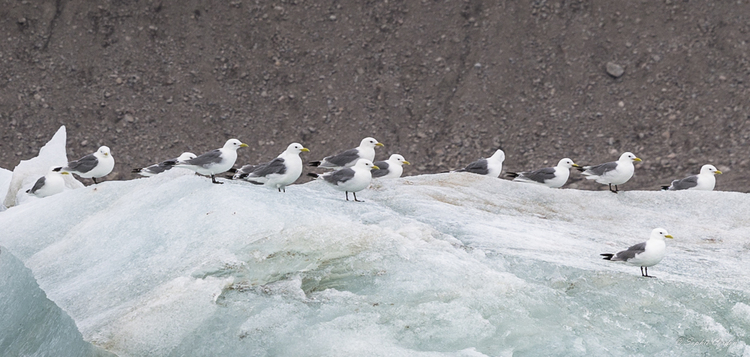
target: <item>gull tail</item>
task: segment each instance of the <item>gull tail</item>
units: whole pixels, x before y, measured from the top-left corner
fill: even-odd
[[[312,161],[308,163],[308,165],[313,167],[317,167],[321,165],[322,161]]]
[[[601,253],[603,254],[599,254],[605,258],[602,259],[607,260],[612,260],[612,259],[614,256],[614,254],[608,253]]]
[[[311,177],[318,178],[320,175],[316,173],[307,173],[307,175]]]
[[[514,179],[521,175],[519,173],[511,172],[506,172],[505,175],[508,178]]]
[[[580,167],[575,167],[578,171],[582,172],[586,172],[584,171],[588,170],[589,166],[578,166]]]
[[[662,191],[666,191],[670,189],[669,188],[672,186],[670,185],[662,185],[661,188]]]
[[[135,168],[134,170],[133,168],[131,172],[134,173],[140,173],[142,172],[142,168]]]

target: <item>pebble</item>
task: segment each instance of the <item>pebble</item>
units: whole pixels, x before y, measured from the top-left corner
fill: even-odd
[[[624,68],[621,66],[617,64],[612,62],[608,62],[606,65],[606,70],[608,74],[615,78],[617,78],[621,77],[624,73]]]

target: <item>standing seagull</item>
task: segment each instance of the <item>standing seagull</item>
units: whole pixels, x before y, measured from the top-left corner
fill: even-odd
[[[586,166],[577,169],[586,176],[586,179],[593,180],[599,183],[609,185],[609,190],[614,193],[618,193],[618,185],[626,182],[634,175],[634,168],[633,161],[643,161],[630,152],[625,152],[620,157],[618,161],[610,162],[593,166]],[[615,185],[614,191],[611,185]]]
[[[52,166],[46,175],[39,178],[35,183],[32,188],[25,192],[31,195],[34,195],[41,198],[60,193],[64,190],[65,186],[63,175],[68,175],[69,173],[65,171],[62,171],[62,167],[58,166]]]
[[[313,177],[319,178],[332,185],[335,189],[346,192],[346,200],[349,201],[348,196],[349,191],[353,193],[355,201],[360,202],[356,197],[356,193],[368,187],[371,182],[372,177],[371,172],[372,169],[380,169],[368,159],[359,159],[354,166],[327,173],[320,175],[313,173],[307,174]]]
[[[293,183],[300,177],[303,167],[302,161],[299,155],[302,152],[309,152],[309,150],[298,143],[292,143],[276,158],[268,163],[257,165],[246,165],[236,172],[233,179],[244,179],[254,184],[263,185],[276,189],[280,192],[285,192],[285,187]]]
[[[248,147],[248,145],[236,139],[229,139],[222,148],[213,150],[194,158],[178,162],[175,166],[190,169],[202,175],[210,175],[213,183],[218,184],[223,184],[215,180],[215,175],[228,171],[234,164],[237,158],[237,150],[242,147]]]
[[[654,277],[648,275],[648,267],[656,265],[662,260],[665,255],[666,249],[666,243],[665,238],[673,238],[665,229],[657,228],[652,231],[649,239],[645,242],[634,245],[625,250],[613,254],[609,253],[600,254],[605,260],[618,261],[623,261],[631,265],[640,266],[643,277]]]
[[[95,153],[87,155],[78,160],[70,162],[61,170],[67,172],[76,174],[83,178],[91,178],[96,185],[97,183],[96,178],[100,178],[106,176],[113,170],[115,162],[110,150],[107,146],[101,146]]]
[[[458,172],[468,172],[495,177],[499,177],[502,171],[502,166],[505,159],[505,155],[502,149],[498,149],[490,158],[483,158],[471,163],[463,169],[455,170]]]
[[[152,176],[163,172],[169,170],[175,166],[178,162],[196,158],[195,154],[188,152],[183,152],[179,157],[161,162],[144,168],[133,169],[131,173],[137,173],[144,176]]]
[[[320,161],[313,161],[308,164],[311,166],[332,169],[337,169],[354,166],[359,159],[366,159],[374,162],[375,152],[375,146],[385,146],[377,140],[371,137],[368,137],[363,139],[357,148],[350,149],[338,154],[326,157]]]
[[[403,164],[410,165],[410,162],[406,161],[402,155],[396,154],[392,154],[388,160],[374,162],[374,164],[380,169],[376,169],[371,172],[373,178],[398,178],[402,175],[403,171]]]
[[[553,188],[560,188],[566,183],[569,177],[571,167],[581,167],[568,158],[564,158],[559,161],[556,167],[549,167],[527,172],[516,173],[512,172],[505,174],[517,182],[538,183]]]
[[[669,186],[662,186],[662,190],[700,190],[711,191],[714,189],[716,180],[715,175],[718,174],[722,174],[722,172],[712,165],[707,164],[702,166],[699,174],[697,175],[690,176],[686,178],[678,180],[673,180]]]

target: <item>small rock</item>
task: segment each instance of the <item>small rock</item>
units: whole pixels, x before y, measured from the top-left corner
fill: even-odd
[[[624,73],[624,68],[621,66],[617,64],[612,62],[608,62],[606,65],[606,70],[608,74],[615,78],[617,78],[621,77]]]
[[[80,146],[84,147],[87,146],[88,142],[87,140],[83,140],[80,144]]]

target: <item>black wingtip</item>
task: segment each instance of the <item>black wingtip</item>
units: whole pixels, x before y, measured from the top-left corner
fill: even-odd
[[[142,168],[135,168],[137,169],[132,169],[132,171],[130,172],[135,173],[140,173],[142,170]]]
[[[31,189],[29,189],[24,192],[29,193],[30,193]]]
[[[520,174],[513,172],[506,172],[505,175],[508,179],[509,178],[513,179],[519,176]]]
[[[237,169],[235,168],[230,168],[230,169],[226,171],[233,174],[237,172]]]
[[[670,187],[670,185],[665,185],[667,186],[661,186],[661,190],[663,191],[667,191]]]
[[[307,176],[314,177],[314,178],[318,178],[319,176],[319,174],[315,173],[307,173]]]
[[[575,167],[576,169],[577,170],[581,172],[583,172],[587,170],[584,166],[578,166],[580,167]]]
[[[312,167],[316,167],[320,166],[321,162],[322,161],[312,161],[307,164]]]
[[[599,254],[604,257],[602,258],[605,260],[611,260],[614,255],[615,254],[607,253],[601,253],[603,254]]]

